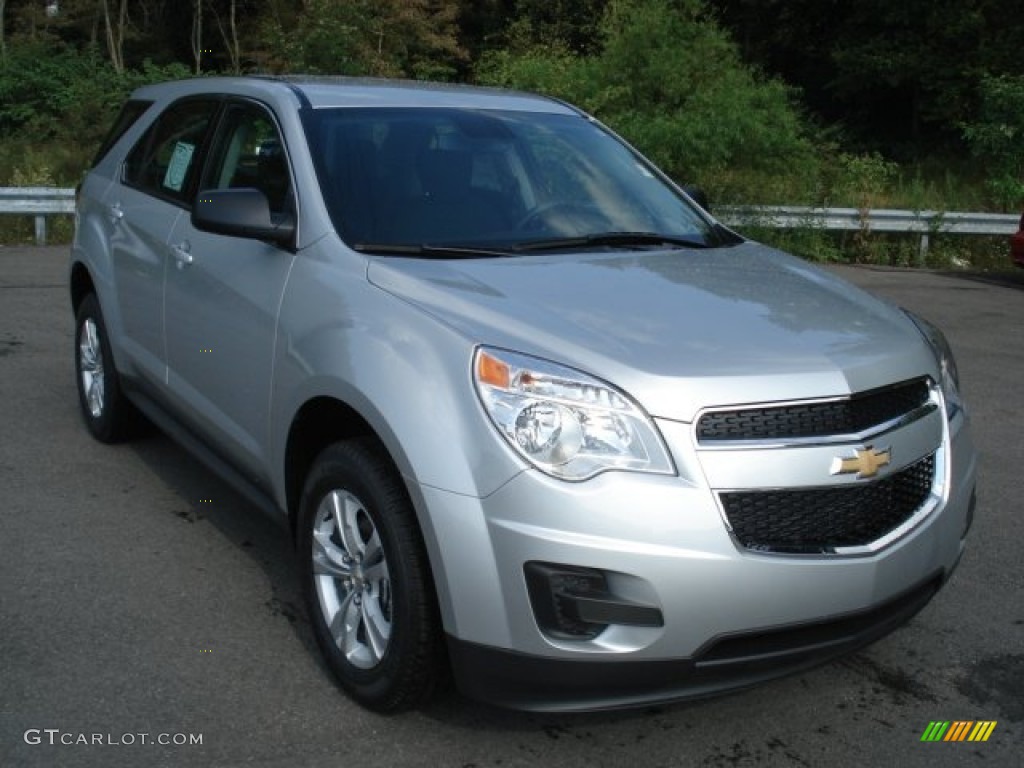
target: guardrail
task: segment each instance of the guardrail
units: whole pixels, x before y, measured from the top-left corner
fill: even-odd
[[[715,209],[715,214],[722,222],[734,227],[753,226],[772,228],[817,228],[825,230],[906,233],[920,233],[919,251],[922,258],[927,254],[931,235],[943,234],[1010,236],[1017,231],[1021,218],[1018,214],[1003,214],[875,209],[795,207],[791,206],[725,206]]]
[[[714,209],[715,214],[722,222],[734,227],[753,226],[772,228],[814,228],[836,231],[857,231],[920,234],[920,252],[923,257],[927,253],[930,236],[940,234],[984,235],[1010,235],[1016,232],[1020,218],[1017,214],[1005,214],[842,208],[823,208],[784,206],[725,206]],[[37,244],[46,244],[46,215],[74,214],[74,190],[44,187],[0,188],[0,213],[35,215],[35,236]]]
[[[74,189],[67,189],[47,187],[1,187],[0,192],[0,213],[34,215],[35,221],[35,240],[38,245],[46,245],[46,216],[57,214],[73,214],[75,209]]]

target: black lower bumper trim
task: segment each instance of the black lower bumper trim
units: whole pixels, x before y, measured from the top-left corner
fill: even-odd
[[[498,706],[533,711],[577,711],[626,708],[705,697],[752,685],[803,670],[872,643],[910,619],[935,595],[942,583],[942,576],[937,576],[873,609],[800,625],[773,628],[718,638],[693,657],[650,661],[594,661],[534,656],[467,642],[448,636],[449,652],[455,679],[463,694]]]

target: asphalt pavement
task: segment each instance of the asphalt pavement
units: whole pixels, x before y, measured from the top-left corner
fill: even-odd
[[[981,460],[978,512],[966,555],[954,577],[930,605],[904,628],[855,656],[749,691],[700,702],[619,713],[543,717],[491,709],[447,692],[424,710],[392,717],[372,715],[350,702],[334,685],[313,646],[285,528],[246,503],[168,439],[157,434],[113,448],[92,442],[78,415],[73,375],[72,324],[66,282],[67,248],[0,248],[0,766],[360,766],[451,766],[455,768],[570,766],[1018,766],[1024,763],[1024,516],[1020,501],[1024,460],[1024,269],[996,276],[863,268],[834,268],[846,278],[926,316],[945,330],[956,352]],[[997,721],[986,743],[921,742],[930,721]]]

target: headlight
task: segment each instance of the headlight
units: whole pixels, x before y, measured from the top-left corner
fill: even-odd
[[[582,481],[609,469],[674,475],[674,468],[658,431],[648,416],[623,392],[581,372],[533,357],[491,348],[477,348],[473,365],[473,372],[476,388],[486,412],[499,431],[518,453],[545,473],[560,479]]]
[[[928,342],[934,353],[940,368],[941,384],[947,416],[950,421],[963,409],[963,402],[960,393],[960,386],[958,370],[951,348],[945,336],[939,328],[908,310],[904,310]]]

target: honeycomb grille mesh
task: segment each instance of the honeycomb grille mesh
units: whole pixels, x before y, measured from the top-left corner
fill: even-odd
[[[926,404],[929,399],[929,387],[927,379],[922,378],[858,394],[844,400],[825,402],[715,411],[704,414],[698,422],[697,435],[700,442],[807,438],[855,434],[905,415]]]
[[[786,553],[823,553],[841,547],[863,546],[879,539],[909,519],[928,499],[934,479],[935,459],[933,454],[886,478],[871,483],[819,489],[722,492],[720,497],[728,522],[741,545],[750,550]]]

